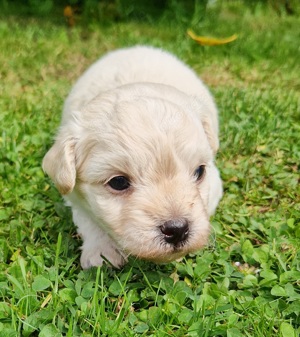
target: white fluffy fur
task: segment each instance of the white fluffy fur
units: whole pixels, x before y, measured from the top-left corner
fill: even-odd
[[[111,52],[96,62],[80,77],[66,100],[61,125],[55,143],[45,156],[43,163],[44,168],[72,208],[74,221],[83,240],[81,263],[83,268],[102,265],[103,257],[116,267],[125,263],[128,255],[160,262],[170,261],[202,247],[206,244],[209,233],[209,216],[213,214],[222,194],[222,184],[213,160],[218,148],[218,125],[217,110],[210,93],[193,71],[173,56],[159,49],[140,46]],[[164,241],[160,227],[164,222],[173,219],[187,219],[189,226],[189,237],[179,248]],[[129,177],[131,185],[128,190],[120,192],[113,190],[107,183],[112,177],[121,175]],[[206,165],[206,172],[202,181],[196,181],[194,173],[199,165]]]

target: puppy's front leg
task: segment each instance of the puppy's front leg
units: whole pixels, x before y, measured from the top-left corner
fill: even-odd
[[[83,240],[82,251],[80,262],[83,269],[87,269],[93,266],[102,266],[104,259],[108,260],[113,266],[118,268],[126,263],[126,258],[118,248],[112,239],[92,220],[84,210],[78,208],[73,206],[72,208],[73,216],[73,220],[77,227],[79,233]]]

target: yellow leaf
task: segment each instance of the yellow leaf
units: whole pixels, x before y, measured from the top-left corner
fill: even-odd
[[[66,19],[66,21],[69,27],[71,27],[75,25],[75,21],[74,12],[73,8],[70,6],[66,6],[63,11],[63,14]]]
[[[73,10],[71,6],[66,6],[63,11],[63,15],[67,18],[72,17],[74,14]]]
[[[201,45],[206,46],[213,46],[226,44],[231,42],[237,39],[237,34],[235,34],[229,37],[221,39],[217,38],[208,37],[204,36],[197,36],[193,31],[189,30],[188,29],[187,33],[192,39]]]

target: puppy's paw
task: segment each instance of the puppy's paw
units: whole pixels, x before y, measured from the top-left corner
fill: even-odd
[[[91,249],[88,249],[83,247],[80,261],[83,269],[87,269],[93,267],[102,266],[104,261],[106,261],[115,267],[118,268],[122,267],[127,261],[127,260],[119,251],[112,247],[110,247],[104,251],[99,247]]]

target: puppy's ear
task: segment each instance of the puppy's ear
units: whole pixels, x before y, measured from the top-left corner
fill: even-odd
[[[216,154],[219,148],[218,129],[218,125],[212,125],[214,124],[211,116],[209,116],[205,114],[204,113],[201,117],[202,124],[205,132],[207,136],[211,149],[212,148],[214,155]]]
[[[43,160],[42,166],[44,171],[48,174],[55,184],[60,193],[63,195],[70,193],[73,189],[75,185],[76,177],[75,156],[75,152],[74,150],[76,141],[73,136],[68,135],[64,135],[63,128],[59,134],[59,135],[54,144],[46,154]]]
[[[216,154],[219,148],[219,142],[218,135],[219,131],[218,120],[218,111],[212,98],[208,92],[201,99],[193,96],[191,104],[192,107],[200,117],[201,122],[208,140],[210,146],[212,150],[214,155]]]

